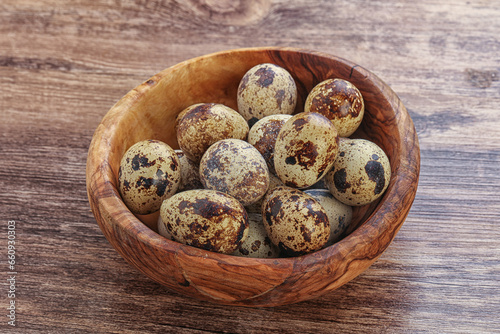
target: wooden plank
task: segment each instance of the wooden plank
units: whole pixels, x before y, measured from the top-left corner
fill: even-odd
[[[255,333],[404,332],[489,333],[500,332],[500,259],[500,201],[499,190],[500,134],[500,57],[500,5],[494,1],[326,1],[259,1],[256,7],[238,2],[223,2],[223,7],[212,1],[165,1],[106,1],[4,0],[0,5],[0,181],[0,250],[7,252],[7,220],[16,220],[17,262],[17,333],[55,332],[102,333],[168,332],[185,333]],[[264,45],[294,46],[317,50],[350,59],[379,75],[400,96],[415,122],[422,150],[422,160],[419,190],[408,219],[388,250],[369,270],[348,284],[323,297],[299,304],[265,309],[232,308],[200,302],[169,291],[131,268],[111,247],[95,223],[88,204],[85,186],[86,153],[93,133],[102,117],[122,95],[160,70],[193,57],[225,49]],[[10,330],[5,317],[7,304],[6,263],[1,261],[3,332]]]

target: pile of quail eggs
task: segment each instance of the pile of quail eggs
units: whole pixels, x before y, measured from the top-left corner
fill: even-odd
[[[237,93],[238,111],[224,105],[215,103],[198,103],[187,108],[177,115],[175,129],[180,150],[175,150],[165,143],[152,139],[139,142],[129,148],[122,158],[119,173],[119,191],[125,204],[135,214],[149,214],[159,210],[158,231],[162,236],[178,242],[211,251],[249,257],[278,257],[297,256],[319,250],[341,240],[352,218],[352,206],[361,206],[373,202],[382,195],[388,186],[391,172],[388,157],[380,147],[368,140],[350,138],[362,121],[364,113],[364,102],[360,91],[348,81],[340,79],[328,79],[316,85],[308,94],[303,112],[295,113],[297,98],[296,82],[288,71],[274,64],[264,63],[251,68],[240,81]]]

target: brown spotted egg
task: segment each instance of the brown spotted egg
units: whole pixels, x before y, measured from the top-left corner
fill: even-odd
[[[316,199],[325,210],[329,219],[330,225],[330,236],[326,245],[324,246],[329,246],[338,241],[339,241],[342,234],[348,227],[352,220],[352,207],[342,203],[336,199],[334,197],[327,189],[310,189],[303,191],[307,194]]]
[[[304,111],[308,111],[320,113],[330,119],[337,129],[339,136],[344,137],[350,136],[359,127],[364,115],[364,101],[360,92],[353,84],[348,81],[340,79],[327,79],[314,87],[309,93],[304,106]]]
[[[204,103],[196,103],[198,104],[194,104],[182,110],[176,117],[175,122],[175,127],[174,127],[176,134],[181,120],[184,116],[187,113],[193,109],[194,109],[200,106],[204,105]]]
[[[248,236],[248,216],[243,206],[234,198],[224,193],[213,190],[199,189],[181,192],[164,201],[160,210],[161,219],[169,235],[178,242],[211,251],[227,254],[233,253]]]
[[[278,65],[267,63],[263,63],[255,66],[246,72],[239,84],[237,94],[237,100],[238,110],[243,117],[252,125],[261,118],[274,114],[293,114],[297,101],[297,88],[294,79],[288,71]]]
[[[189,107],[180,113],[176,122],[177,140],[180,148],[190,160],[198,163],[209,146],[222,139],[233,138],[245,140],[249,131],[249,127],[245,119],[236,111],[222,104],[210,103],[203,103]]]
[[[264,201],[265,196],[275,188],[280,186],[284,186],[284,184],[278,177],[273,174],[269,173],[269,186],[267,191],[265,195],[260,199],[256,202],[252,204],[245,207],[248,213],[261,213],[263,201]]]
[[[175,150],[176,153],[179,159],[180,165],[181,181],[178,188],[177,192],[196,189],[203,189],[203,185],[201,183],[199,176],[199,166],[192,161],[193,160],[188,159],[182,150]]]
[[[275,258],[279,257],[279,250],[271,241],[268,236],[260,213],[248,213],[249,221],[249,231],[248,236],[238,249],[232,255],[247,257],[258,258]]]
[[[330,233],[330,226],[328,216],[324,208],[311,196],[299,190],[285,186],[276,188],[266,196],[262,210],[262,216],[266,230],[272,242],[277,245],[282,255],[291,256],[296,256],[312,252],[320,249],[327,243]]]
[[[339,138],[335,127],[328,118],[318,113],[304,112],[295,115],[287,121],[282,127],[275,144],[274,153],[274,164],[277,176],[282,180],[285,185],[298,188],[306,188],[316,183],[330,170],[337,156]]]
[[[391,175],[391,168],[389,160],[384,151],[377,145],[370,141],[362,139],[352,139],[348,140],[343,140],[340,144],[338,156],[331,171],[327,174],[326,179],[327,185],[333,196],[343,203],[352,206],[361,206],[373,202],[381,196],[388,187]]]
[[[160,215],[159,214],[157,222],[157,226],[158,234],[159,234],[168,239],[171,240],[175,241],[175,240],[167,229],[167,228]]]
[[[124,202],[131,212],[138,214],[147,214],[152,213],[158,210],[165,199],[173,195],[177,190],[180,183],[180,163],[177,155],[173,149],[167,144],[157,140],[146,140],[137,143],[130,147],[122,157],[119,170],[118,185],[120,194]]]
[[[254,124],[250,129],[247,141],[257,149],[262,155],[266,161],[270,172],[274,174],[275,173],[274,162],[274,149],[276,140],[280,130],[287,120],[291,118],[291,115],[281,114],[277,114],[264,117]]]
[[[207,149],[200,162],[200,179],[205,189],[217,190],[226,193],[234,197],[238,200],[245,206],[249,205],[257,201],[265,195],[269,185],[269,173],[265,160],[255,147],[242,140],[236,139],[224,139],[214,144]]]

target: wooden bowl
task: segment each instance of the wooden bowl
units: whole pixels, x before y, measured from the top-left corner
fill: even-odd
[[[391,89],[375,75],[358,65],[337,57],[321,53],[289,48],[250,48],[220,52],[188,60],[162,71],[134,89],[117,102],[105,116],[95,132],[89,149],[86,174],[89,203],[102,232],[115,249],[132,265],[155,281],[185,295],[222,304],[253,306],[275,306],[303,301],[320,296],[341,286],[359,275],[379,257],[392,241],[408,214],[416,193],[419,173],[420,154],[417,136],[413,123],[401,101]],[[377,202],[355,210],[355,221],[348,235],[339,242],[318,252],[291,258],[259,259],[238,257],[211,252],[167,240],[153,230],[157,214],[149,217],[136,217],[125,206],[117,190],[118,169],[122,155],[132,144],[145,139],[158,139],[178,149],[174,127],[176,115],[189,105],[202,102],[222,103],[237,110],[236,95],[239,82],[246,71],[259,63],[274,63],[287,69],[296,81],[299,93],[297,112],[301,112],[308,92],[318,83],[328,78],[341,78],[351,81],[361,92],[365,101],[366,111],[361,129],[354,136],[371,139],[385,150],[391,162],[392,175],[388,189]]]

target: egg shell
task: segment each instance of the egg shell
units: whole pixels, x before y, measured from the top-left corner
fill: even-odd
[[[174,128],[177,134],[177,130],[181,121],[185,114],[194,109],[205,104],[206,103],[196,103],[198,104],[194,104],[182,110],[176,117],[175,122],[175,126]]]
[[[335,126],[340,136],[347,137],[353,134],[361,123],[364,115],[364,101],[361,93],[351,82],[341,79],[327,79],[314,87],[309,93],[304,106],[304,111],[308,111],[320,113],[330,119]]]
[[[180,183],[180,162],[177,155],[173,149],[167,144],[157,140],[145,140],[132,145],[125,153],[121,160],[118,176],[118,188],[121,196],[124,202],[131,212],[142,215],[149,214],[158,211],[163,201],[173,195],[177,190]]]
[[[159,234],[166,238],[170,240],[175,241],[175,240],[170,233],[167,228],[161,217],[161,215],[159,215],[157,221],[157,229]]]
[[[295,115],[287,121],[282,127],[275,144],[274,157],[274,164],[277,176],[282,180],[285,185],[298,188],[306,188],[318,182],[330,170],[337,156],[339,139],[335,126],[324,116],[318,113],[304,112]]]
[[[340,144],[338,156],[331,171],[327,175],[325,179],[328,187],[333,196],[343,203],[353,206],[360,206],[371,203],[383,195],[389,184],[391,176],[391,168],[389,160],[386,154],[379,146],[372,142],[364,139],[352,139],[348,140],[343,140]]]
[[[264,63],[255,66],[248,70],[239,83],[237,94],[237,100],[238,110],[243,117],[252,125],[257,121],[263,117],[275,114],[292,114],[295,110],[297,99],[297,89],[295,81],[289,72],[276,64]]]
[[[220,140],[229,138],[246,139],[249,129],[248,123],[238,112],[222,104],[210,103],[201,103],[187,108],[187,111],[182,111],[176,123],[176,130],[177,140],[180,148],[188,158],[198,164],[204,153],[211,145]]]
[[[274,149],[277,137],[282,127],[292,116],[283,114],[277,114],[264,117],[257,122],[250,128],[247,141],[259,151],[265,159],[269,169],[270,173],[275,173],[274,162]]]
[[[199,175],[199,165],[195,163],[187,157],[182,150],[175,150],[180,162],[181,181],[178,188],[177,192],[180,192],[188,190],[199,189],[203,189],[203,186],[200,180]]]
[[[259,213],[248,213],[249,221],[249,231],[248,236],[238,249],[232,254],[237,256],[257,258],[275,258],[279,257],[279,250],[271,241],[264,226],[261,214]]]
[[[244,206],[249,205],[257,201],[265,195],[269,185],[269,174],[266,162],[258,150],[246,141],[235,139],[225,139],[214,144],[206,151],[201,160],[200,165],[200,179],[205,189],[217,190],[226,193],[234,197],[241,202]]]
[[[273,174],[269,173],[269,184],[268,189],[265,195],[260,199],[256,202],[246,206],[245,207],[248,213],[261,213],[263,201],[264,201],[265,196],[275,188],[280,186],[284,186],[284,184],[278,177]]]
[[[181,192],[164,201],[160,210],[161,218],[171,236],[178,242],[211,251],[227,254],[233,253],[248,236],[248,216],[243,206],[234,198],[224,193],[213,190],[199,189]]]
[[[310,189],[303,191],[307,194],[316,199],[325,210],[329,219],[330,227],[330,236],[326,245],[324,246],[329,246],[338,241],[339,241],[342,235],[352,221],[352,215],[353,211],[351,206],[344,204],[339,201],[326,189]]]
[[[296,256],[312,252],[320,249],[327,243],[330,233],[330,226],[328,217],[324,208],[311,196],[297,189],[284,186],[276,188],[266,196],[263,204],[262,213],[265,228],[271,240],[280,250],[280,255],[291,256]]]

